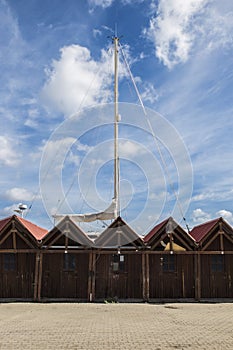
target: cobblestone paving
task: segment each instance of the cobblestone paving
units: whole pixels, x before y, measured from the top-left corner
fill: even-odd
[[[228,303],[218,304],[109,304],[97,304],[55,303],[47,304],[12,303],[8,304],[0,304],[0,349],[8,350],[27,349],[33,350],[42,349],[68,349],[103,350],[108,349],[112,350],[119,349],[126,350],[130,349],[137,350],[190,349],[233,349],[233,304]]]

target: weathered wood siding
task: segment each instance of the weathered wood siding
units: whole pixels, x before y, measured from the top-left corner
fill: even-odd
[[[34,290],[35,264],[35,253],[0,253],[0,298],[26,299],[33,299]]]
[[[201,255],[200,259],[201,263],[201,298],[233,298],[233,255],[223,254],[207,254]]]
[[[67,253],[67,254],[63,252],[59,253],[50,253],[48,252],[43,254],[41,289],[40,296],[42,298],[50,298],[57,299],[55,298],[67,299],[88,300],[88,274],[89,254],[84,252],[85,253]],[[70,258],[70,265],[65,263],[65,258]]]
[[[187,255],[183,254],[159,254],[149,254],[149,299],[167,299],[190,298],[194,298],[195,296],[194,262],[194,256],[190,254]]]
[[[142,299],[142,255],[137,253],[133,254],[128,254],[123,252],[119,255],[115,254],[100,254],[96,255],[95,264],[95,299],[106,299],[110,298],[121,299]]]

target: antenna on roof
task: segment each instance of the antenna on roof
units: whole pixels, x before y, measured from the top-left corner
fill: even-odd
[[[115,23],[115,37],[117,37],[117,23]]]
[[[20,214],[23,219],[23,214],[26,209],[27,211],[27,205],[25,204],[20,203],[18,206],[18,208],[13,211],[16,212]]]

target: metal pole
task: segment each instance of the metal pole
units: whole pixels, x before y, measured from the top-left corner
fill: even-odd
[[[120,214],[119,190],[119,164],[118,143],[118,124],[119,120],[118,103],[118,45],[119,39],[116,35],[113,39],[114,43],[114,196],[116,203],[115,218],[119,216]]]

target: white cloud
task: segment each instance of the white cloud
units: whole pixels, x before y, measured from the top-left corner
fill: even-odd
[[[224,210],[221,210],[216,213],[217,215],[222,217],[231,224],[233,224],[233,213],[229,211],[222,209]]]
[[[0,211],[0,215],[5,216],[9,216],[15,214],[15,212],[14,211],[18,209],[19,203],[17,205],[16,203],[10,206],[8,206],[4,208]]]
[[[13,15],[9,6],[6,1],[0,1],[0,21],[1,39],[1,43],[0,60],[2,64],[7,65],[11,65],[18,63],[19,56],[22,54],[22,50],[25,45],[20,33],[17,19]]]
[[[13,167],[18,165],[20,161],[20,155],[17,150],[13,148],[13,145],[15,145],[15,140],[13,140],[8,137],[4,136],[0,136],[0,142],[1,146],[0,151],[0,163],[4,164],[2,165],[12,166],[14,166]]]
[[[39,115],[40,117],[39,112],[37,108],[30,108],[28,111],[28,117],[24,124],[24,125],[32,128],[36,128],[38,126],[38,122],[37,122]]]
[[[51,140],[47,141],[43,148],[42,161],[43,167],[40,168],[41,174],[40,173],[41,181],[44,182],[46,178],[47,179],[48,179],[54,176],[54,172],[53,175],[49,174],[53,171],[55,171],[56,175],[59,174],[62,169],[64,165],[64,162],[69,151],[74,143],[75,143],[76,139],[72,137],[65,137],[58,140]]]
[[[119,150],[121,157],[132,157],[137,156],[140,154],[145,154],[146,150],[144,146],[143,147],[138,143],[133,142],[129,140],[120,140],[119,145]]]
[[[133,5],[142,3],[146,0],[121,0],[123,5]]]
[[[88,2],[91,7],[94,7],[98,6],[103,8],[107,8],[107,7],[111,6],[114,1],[115,0],[88,0]]]
[[[202,193],[196,195],[192,197],[192,201],[207,201],[205,200],[212,201],[218,201],[231,200],[233,193],[233,191],[229,184],[230,178],[227,177],[226,180],[226,184],[224,183],[222,183],[220,187],[222,186],[222,190],[216,190],[216,185],[215,183],[211,184],[209,184],[209,187],[213,187],[214,188],[210,191],[211,190],[204,191],[203,189]],[[220,182],[219,179],[217,179],[219,186]],[[229,190],[228,188],[229,186]]]
[[[93,29],[93,35],[96,39],[97,36],[102,36],[102,32],[98,29]]]
[[[198,208],[194,210],[193,209],[192,218],[194,223],[197,224],[203,223],[211,219],[211,218],[210,214],[207,213],[202,210],[203,209]]]
[[[149,29],[145,31],[146,35],[155,43],[156,56],[169,68],[171,68],[178,63],[187,61],[192,46],[192,42],[194,38],[195,29],[193,27],[195,17],[203,8],[207,1],[205,0],[192,0],[188,1],[178,0],[160,0],[155,16],[151,18]]]
[[[112,59],[106,51],[102,50],[101,54],[101,58],[98,62],[91,58],[90,51],[85,47],[77,45],[72,45],[61,48],[61,56],[59,60],[53,60],[51,69],[47,71],[48,78],[42,92],[42,97],[46,103],[67,116],[77,111],[82,107],[95,104],[99,102],[104,102],[108,101],[110,94],[108,89],[111,79],[110,71],[112,71]]]
[[[6,200],[19,201],[23,202],[26,201],[31,201],[35,198],[35,194],[24,188],[15,187],[8,190],[6,191],[5,196],[8,199]]]
[[[214,0],[191,0],[187,1],[179,0],[159,0],[157,7],[154,2],[152,7],[153,15],[150,21],[149,28],[144,30],[144,34],[154,43],[155,49],[155,54],[162,63],[170,69],[177,64],[186,62],[195,46],[199,48],[200,52],[204,50],[210,50],[233,43],[232,28],[233,30],[232,11],[232,5],[227,1],[221,2]]]
[[[156,90],[156,89],[153,84],[146,82],[143,85],[143,90],[141,94],[142,101],[147,101],[153,104],[158,100],[158,94]]]

